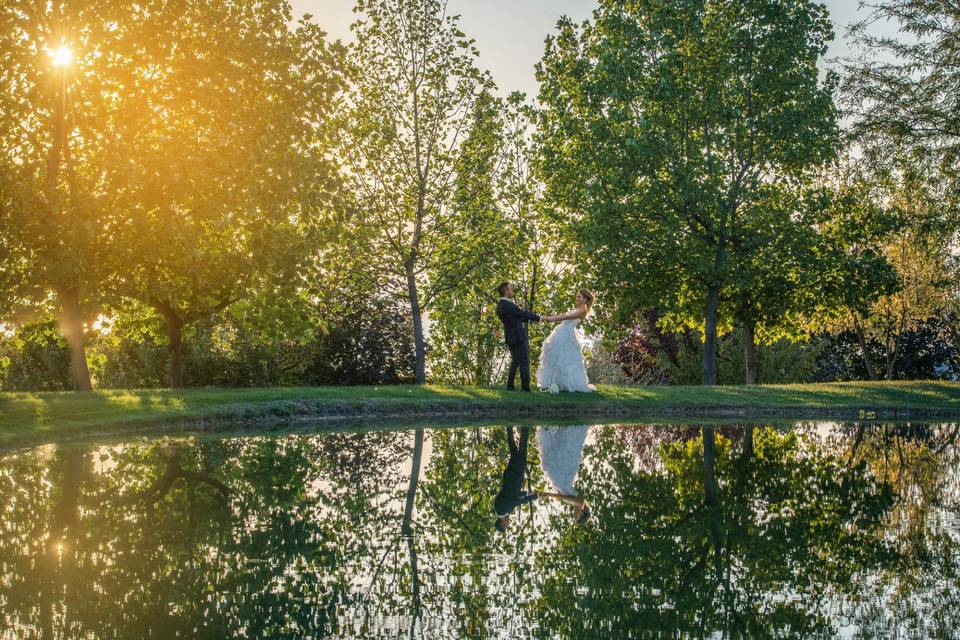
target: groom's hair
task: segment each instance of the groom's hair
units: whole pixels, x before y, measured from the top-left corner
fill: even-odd
[[[505,296],[507,288],[511,285],[508,281],[503,281],[505,282],[500,283],[497,289],[501,297]]]

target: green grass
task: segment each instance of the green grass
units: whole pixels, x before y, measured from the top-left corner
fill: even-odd
[[[349,387],[102,391],[89,394],[61,393],[0,393],[0,449],[82,435],[120,432],[151,426],[159,428],[220,418],[254,424],[260,419],[276,421],[299,416],[415,416],[453,414],[476,415],[557,415],[563,413],[629,413],[633,415],[682,414],[738,411],[801,417],[829,414],[837,417],[856,418],[860,411],[952,417],[960,418],[960,383],[936,382],[882,382],[741,387],[621,387],[601,386],[597,394],[557,394],[508,392],[502,389],[429,385],[421,386]]]

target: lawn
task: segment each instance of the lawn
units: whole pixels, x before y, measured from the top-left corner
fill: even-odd
[[[234,420],[248,424],[306,417],[353,417],[457,415],[546,416],[563,414],[700,415],[737,411],[800,417],[829,416],[852,419],[869,413],[960,418],[960,382],[879,382],[725,387],[680,387],[660,386],[623,387],[601,386],[596,394],[521,393],[491,388],[428,385],[420,387],[408,386],[164,390],[106,390],[87,394],[63,393],[0,393],[0,449],[86,434],[115,433],[147,426],[184,425],[189,421]]]

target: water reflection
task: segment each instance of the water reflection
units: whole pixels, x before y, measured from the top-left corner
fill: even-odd
[[[553,492],[540,493],[542,497],[554,499],[573,507],[573,521],[577,524],[584,524],[590,519],[592,512],[586,500],[580,496],[574,485],[581,464],[584,444],[589,430],[589,424],[576,426],[542,426],[537,428],[537,438],[541,467],[546,478],[553,487]]]
[[[718,637],[956,637],[960,631],[957,558],[960,504],[956,425],[874,425],[806,423],[789,427],[645,425],[535,428],[536,446],[530,446],[531,428],[478,428],[219,439],[167,439],[90,447],[48,447],[0,458],[0,638],[24,638],[553,637],[601,638]],[[587,503],[594,517],[588,526],[571,526],[577,505],[557,499],[526,500],[532,492],[555,493]],[[507,495],[513,506],[508,534],[498,533],[491,524]]]
[[[509,453],[509,457],[503,472],[499,491],[494,500],[494,511],[496,515],[495,528],[501,532],[505,532],[509,529],[511,514],[522,505],[531,503],[540,496],[536,493],[525,490],[525,484],[527,465],[527,456],[529,436],[529,427],[520,427],[519,444],[515,439],[513,427],[507,426],[505,432]]]

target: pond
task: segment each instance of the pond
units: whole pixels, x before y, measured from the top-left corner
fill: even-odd
[[[491,426],[149,439],[81,445],[49,445],[0,457],[0,638],[765,638],[954,638],[960,636],[960,490],[956,424],[804,423],[784,425],[657,425]],[[517,504],[527,492],[558,490],[576,498],[545,497]],[[495,505],[511,513],[504,532],[495,528]]]

